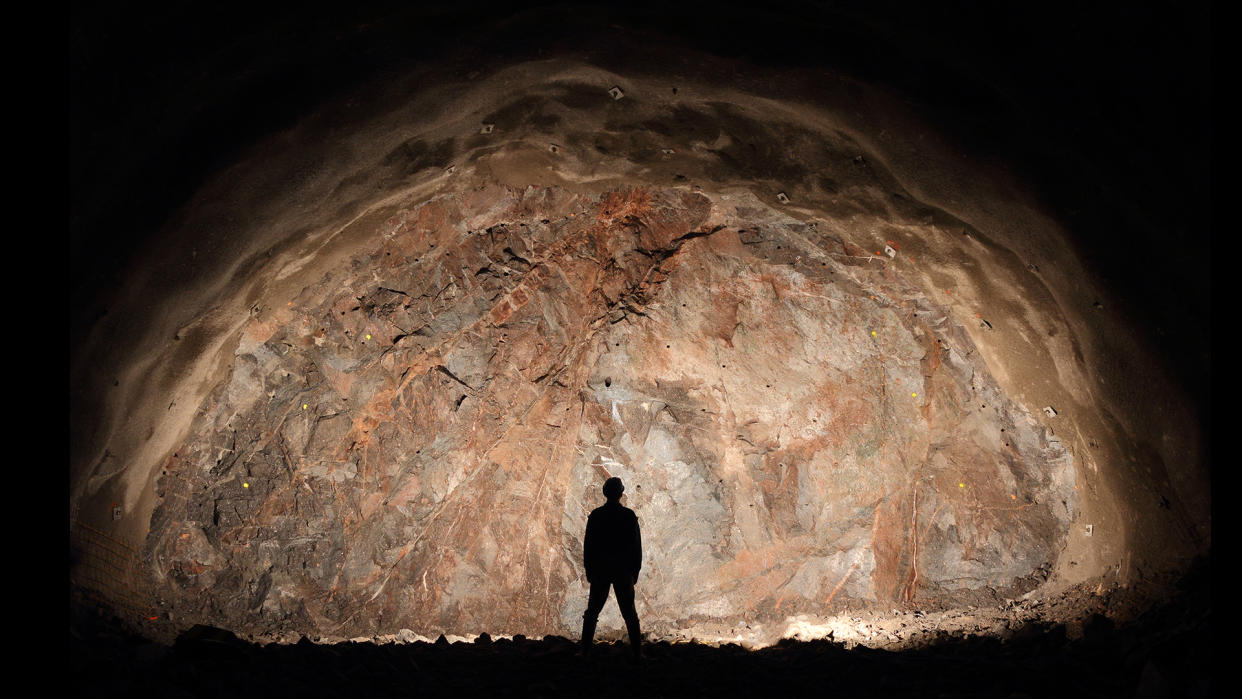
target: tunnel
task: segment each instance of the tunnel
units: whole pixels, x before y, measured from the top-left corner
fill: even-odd
[[[1009,8],[796,2],[761,8],[723,4],[374,5],[288,8],[194,3],[75,8],[71,15],[70,630],[75,685],[100,696],[318,693],[539,695],[810,693],[829,674],[843,691],[926,696],[1205,696],[1210,693],[1211,419],[1210,8],[1167,4]],[[612,599],[600,617],[597,643],[617,652],[589,664],[573,655],[588,600],[582,529],[614,476],[642,527],[642,572],[634,589],[648,657],[626,666],[624,622]]]

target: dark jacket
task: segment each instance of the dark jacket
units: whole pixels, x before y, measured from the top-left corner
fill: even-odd
[[[635,513],[615,500],[593,510],[589,516],[584,541],[584,567],[589,582],[604,581],[622,578],[636,580],[641,567],[642,553],[640,529]]]

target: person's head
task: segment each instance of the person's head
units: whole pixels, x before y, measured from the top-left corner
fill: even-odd
[[[619,500],[625,489],[621,479],[617,477],[611,477],[604,482],[603,489],[604,495],[610,500]]]

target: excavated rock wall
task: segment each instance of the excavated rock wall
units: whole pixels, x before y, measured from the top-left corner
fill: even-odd
[[[408,628],[420,633],[576,633],[586,601],[580,535],[605,477],[621,476],[644,531],[644,562],[638,608],[650,631],[710,622],[762,622],[856,606],[945,606],[1015,596],[1039,584],[1055,564],[1078,506],[1074,461],[1055,435],[1001,391],[970,336],[945,306],[927,297],[886,253],[858,248],[844,228],[869,224],[857,210],[810,224],[745,194],[711,195],[691,186],[620,188],[593,196],[557,187],[489,186],[435,196],[375,224],[356,253],[282,303],[253,308],[226,376],[198,409],[186,438],[162,468],[144,556],[156,594],[171,617],[260,633],[377,634]],[[872,213],[890,226],[922,226],[922,218],[889,211]],[[621,624],[611,604],[601,626]]]
[[[1059,98],[1042,110],[1005,86],[1005,69],[937,72],[957,53],[917,21],[887,38],[841,26],[844,45],[811,28],[807,52],[910,67],[917,90],[886,93],[881,75],[750,59],[750,41],[720,43],[721,14],[680,8],[715,57],[631,28],[611,11],[593,20],[552,7],[444,34],[443,52],[413,39],[408,20],[314,26],[301,11],[289,31],[241,33],[228,12],[221,33],[190,23],[223,48],[205,60],[148,71],[159,22],[131,22],[141,41],[117,41],[113,30],[75,34],[80,63],[107,65],[108,45],[132,49],[135,67],[177,99],[140,101],[105,77],[73,121],[116,125],[73,144],[100,187],[75,187],[73,236],[108,254],[73,270],[95,294],[71,313],[70,586],[166,639],[195,621],[287,639],[389,632],[574,633],[585,598],[579,560],[581,528],[607,474],[625,477],[648,543],[638,602],[645,628],[669,638],[771,642],[784,635],[860,633],[862,617],[932,629],[997,596],[1011,618],[1019,605],[1072,624],[1067,608],[1046,603],[1067,590],[1093,597],[1158,579],[1211,549],[1210,447],[1205,404],[1192,400],[1171,364],[1210,364],[1193,311],[1180,329],[1169,310],[1204,299],[1172,278],[1135,297],[1106,272],[1130,256],[1105,244],[1175,251],[1164,271],[1194,258],[1195,197],[1183,197],[1198,165],[1178,157],[1169,170],[1146,156],[1111,169],[1074,147],[1091,140],[1092,101],[1070,108],[1075,85],[1036,80]],[[1102,154],[1127,155],[1138,132],[1147,144],[1183,143],[1141,108],[1126,130],[1100,129]],[[192,163],[222,167],[131,257],[122,239],[163,215],[170,191],[198,185]],[[1160,207],[1130,206],[1116,170],[1133,170]],[[333,52],[382,70],[346,87]],[[793,27],[778,7],[767,30],[785,41]],[[1079,94],[1108,71],[1079,73]],[[1037,147],[1049,154],[1037,168],[1021,155]],[[1149,315],[1139,299],[1161,299],[1165,312]],[[600,635],[621,624],[609,604]],[[966,105],[988,94],[1002,99],[980,110]],[[541,42],[544,26],[574,40]],[[1026,146],[991,149],[1001,135]]]

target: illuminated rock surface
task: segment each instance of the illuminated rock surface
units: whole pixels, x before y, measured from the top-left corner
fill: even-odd
[[[840,222],[806,225],[743,195],[717,202],[688,188],[628,190],[589,198],[554,188],[489,188],[401,210],[379,225],[369,246],[277,308],[259,308],[242,333],[230,374],[204,405],[189,438],[166,467],[147,546],[154,575],[173,613],[271,633],[291,629],[355,635],[414,628],[422,632],[571,633],[578,625],[586,596],[581,561],[581,530],[607,476],[621,476],[644,529],[645,563],[638,599],[649,629],[683,628],[697,619],[768,623],[850,602],[945,604],[996,599],[1026,591],[1047,577],[1076,506],[1072,458],[1047,429],[1001,393],[967,333],[905,279],[893,261],[844,242],[833,232]]]

